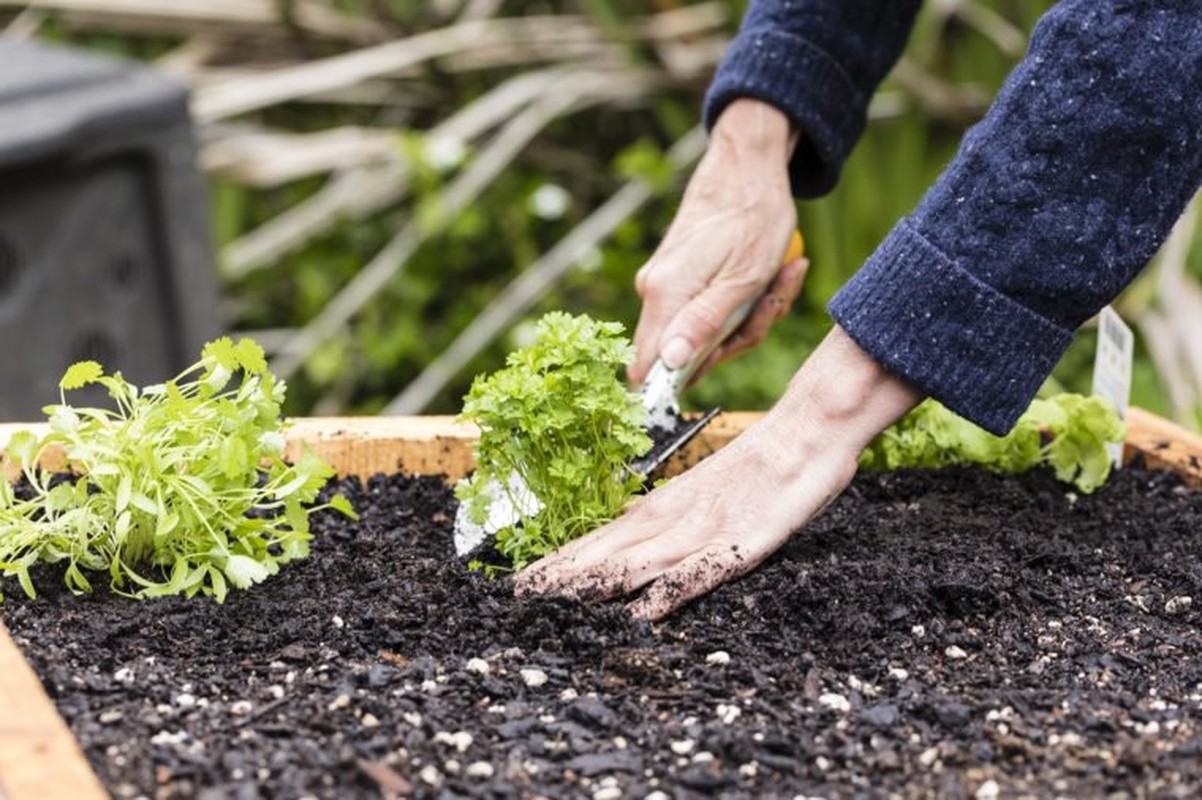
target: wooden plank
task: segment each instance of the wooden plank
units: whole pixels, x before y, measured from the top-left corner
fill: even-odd
[[[0,621],[0,800],[94,800],[108,796],[91,770],[73,737],[5,627]]]
[[[476,435],[475,426],[455,422],[451,416],[425,416],[417,417],[340,417],[300,418],[290,421],[287,456],[294,457],[307,445],[333,465],[340,476],[355,475],[365,478],[374,474],[401,471],[419,474],[442,474],[453,481],[467,474],[474,466],[472,448]],[[1202,486],[1202,436],[1140,408],[1132,408],[1129,414],[1125,461],[1141,453],[1149,467],[1174,470],[1193,486]],[[668,472],[674,475],[718,450],[762,416],[761,412],[735,412],[720,414],[698,437],[669,463]],[[16,430],[28,429],[40,433],[46,431],[43,424],[7,424],[0,424],[0,448]],[[51,468],[62,465],[61,452],[47,453],[46,465]],[[0,454],[0,463],[11,480],[17,472],[7,458]]]
[[[55,800],[59,798],[97,798],[105,795],[67,729],[6,630],[0,622],[0,800]],[[475,426],[455,422],[451,417],[401,417],[302,418],[291,421],[288,433],[288,455],[295,457],[307,446],[332,464],[340,475],[370,476],[377,473],[403,472],[445,475],[450,481],[460,478],[474,466]],[[1202,437],[1143,410],[1130,410],[1125,459],[1142,456],[1147,466],[1177,471],[1192,485],[1202,487]],[[720,414],[703,433],[669,464],[670,473],[678,472],[721,448],[763,415],[755,412]],[[43,425],[0,424],[0,448],[16,430],[27,429],[44,432]],[[62,453],[49,453],[49,467],[62,465]],[[0,462],[12,477],[14,470],[5,457]]]
[[[296,455],[304,441],[333,465],[341,476],[351,474],[366,478],[375,473],[401,470],[413,473],[446,475],[449,480],[456,480],[469,472],[474,465],[472,447],[476,434],[474,426],[455,423],[452,417],[396,417],[310,418],[295,421],[289,435],[290,455]],[[1202,436],[1140,408],[1132,408],[1127,419],[1128,434],[1124,452],[1125,462],[1141,455],[1147,467],[1178,472],[1189,485],[1202,487]],[[733,412],[721,414],[667,465],[667,474],[678,474],[724,446],[763,415],[759,412]]]
[[[353,475],[366,478],[374,474],[401,471],[418,474],[442,474],[452,481],[464,477],[475,465],[472,448],[478,432],[474,425],[455,422],[453,417],[437,416],[405,417],[384,417],[307,418],[294,420],[288,434],[288,457],[296,457],[307,445],[334,467],[340,476]],[[666,469],[669,474],[677,474],[728,443],[762,414],[757,411],[720,414],[701,434],[670,461]],[[5,437],[0,426],[0,441]]]
[[[1202,489],[1202,436],[1154,414],[1139,408],[1130,408],[1127,417],[1127,437],[1124,449],[1124,458],[1127,462],[1141,454],[1144,462],[1149,468],[1169,470],[1178,473],[1188,485]]]
[[[305,446],[310,448],[334,467],[339,476],[356,475],[364,479],[378,473],[444,474],[450,481],[462,477],[474,467],[473,445],[478,431],[473,425],[456,423],[453,417],[442,416],[398,417],[350,417],[306,418],[290,421],[286,457],[295,458]]]

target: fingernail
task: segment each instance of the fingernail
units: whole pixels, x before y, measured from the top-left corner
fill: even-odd
[[[679,369],[687,364],[693,355],[693,348],[685,338],[677,337],[668,342],[661,352],[661,358],[666,366],[673,371]]]

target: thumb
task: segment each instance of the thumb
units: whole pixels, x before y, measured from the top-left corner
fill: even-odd
[[[666,328],[659,341],[658,353],[667,367],[674,370],[684,367],[698,356],[707,354],[720,344],[720,339],[730,331],[724,330],[729,320],[752,299],[756,291],[754,285],[734,286],[730,284],[716,284],[708,287],[689,301],[673,318]]]

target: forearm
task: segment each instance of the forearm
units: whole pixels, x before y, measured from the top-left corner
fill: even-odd
[[[1112,298],[1147,264],[1202,179],[1202,20],[1190,4],[1137,4],[1092,0],[1062,0],[1038,26],[1027,57],[1009,79],[984,120],[967,135],[957,157],[910,218],[897,226],[869,261],[832,302],[831,313],[848,334],[890,370],[981,426],[1000,434],[1011,427],[1071,341],[1074,329]]]
[[[868,101],[903,49],[921,0],[753,0],[737,35],[720,66],[706,98],[705,120],[712,127],[722,116],[727,106],[738,98],[756,98],[781,110],[805,134],[789,165],[794,190],[800,196],[815,196],[832,188],[844,160],[864,129]]]

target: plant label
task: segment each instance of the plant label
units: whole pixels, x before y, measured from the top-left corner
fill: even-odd
[[[1134,339],[1133,332],[1111,306],[1107,306],[1099,313],[1098,324],[1099,330],[1093,372],[1092,393],[1108,400],[1114,405],[1120,417],[1125,419],[1129,403],[1132,374]],[[1122,443],[1110,443],[1107,447],[1115,467],[1121,467]]]

